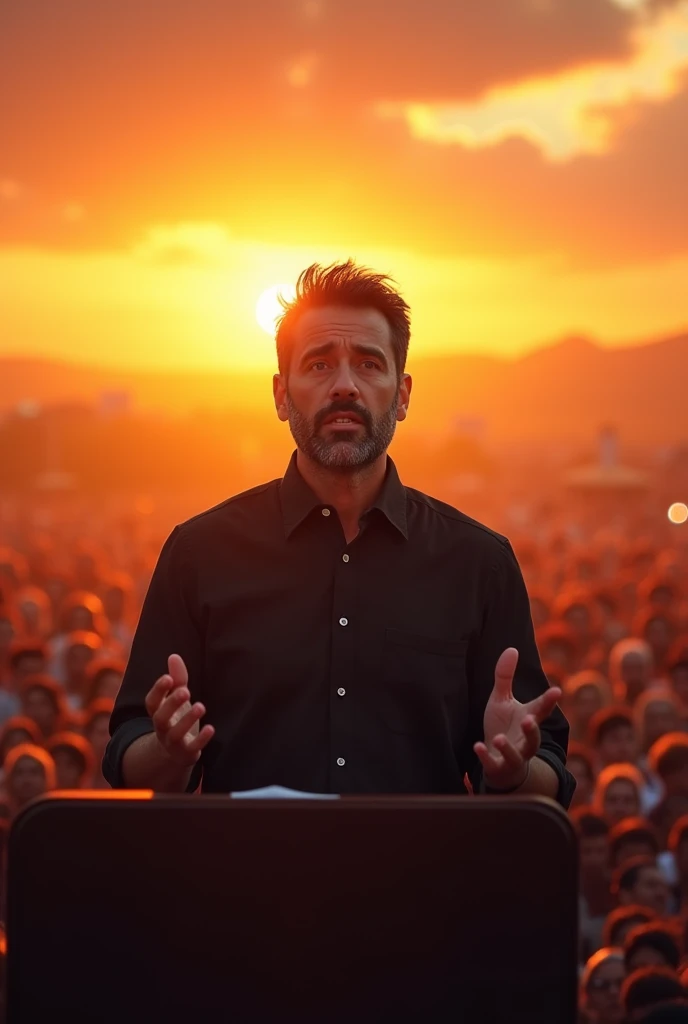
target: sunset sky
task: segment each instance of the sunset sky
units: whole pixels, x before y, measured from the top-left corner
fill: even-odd
[[[124,367],[272,367],[274,345],[255,321],[256,300],[272,284],[292,281],[307,263],[353,257],[395,277],[412,308],[412,354],[466,351],[516,355],[570,333],[585,333],[605,344],[631,344],[688,329],[688,2],[682,0],[172,0],[25,0],[2,5],[0,36],[0,355],[39,355]]]

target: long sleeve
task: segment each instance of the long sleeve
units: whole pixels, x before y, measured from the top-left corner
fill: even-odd
[[[469,652],[469,677],[471,734],[467,746],[467,756],[470,760],[469,777],[475,792],[480,788],[482,768],[472,749],[475,742],[483,739],[483,720],[485,708],[494,684],[495,666],[505,648],[514,647],[520,652],[513,687],[514,696],[520,702],[527,703],[545,691],[549,684],[542,668],[535,638],[526,586],[512,546],[505,539],[500,545],[490,576],[485,601],[482,628],[471,644]],[[541,745],[537,755],[551,766],[559,778],[558,802],[565,808],[569,806],[575,787],[575,780],[565,767],[569,728],[566,718],[558,707],[541,724]]]
[[[177,653],[183,658],[189,673],[189,685],[192,701],[199,699],[202,688],[203,663],[203,642],[199,622],[199,603],[195,585],[195,574],[182,531],[177,526],[164,544],[150,583],[134,638],[128,663],[110,722],[110,739],[103,762],[103,774],[113,788],[123,788],[122,761],[125,750],[135,739],[154,730],[145,706],[145,697],[157,679],[167,671],[167,660],[170,654]],[[201,770],[199,765],[193,775],[189,790],[196,789]]]

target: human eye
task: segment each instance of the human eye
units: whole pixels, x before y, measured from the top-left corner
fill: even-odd
[[[317,360],[310,364],[310,369],[315,370],[319,370],[327,368],[327,363],[322,360]]]
[[[362,364],[365,369],[371,369],[373,370],[380,369],[380,364],[376,360],[372,359],[365,359]]]

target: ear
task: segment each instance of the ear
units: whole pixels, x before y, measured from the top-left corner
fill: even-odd
[[[399,389],[397,412],[397,421],[403,421],[407,415],[413,381],[409,374],[403,373],[401,383]]]
[[[286,381],[282,374],[276,373],[273,377],[273,394],[278,417],[283,422],[287,422],[289,417],[288,413]]]

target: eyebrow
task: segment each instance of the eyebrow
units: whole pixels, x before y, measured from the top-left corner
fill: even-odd
[[[358,354],[371,356],[377,359],[386,367],[388,363],[387,358],[382,350],[377,346],[359,343],[353,343],[352,348]],[[330,354],[333,349],[338,347],[336,342],[328,341],[313,347],[305,351],[300,362],[304,363],[319,356]]]

